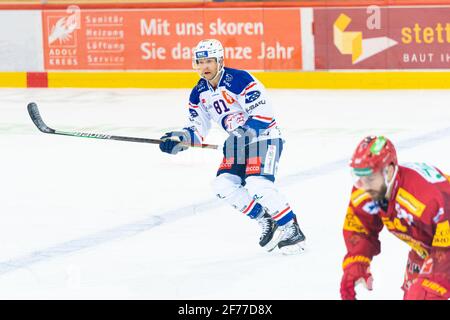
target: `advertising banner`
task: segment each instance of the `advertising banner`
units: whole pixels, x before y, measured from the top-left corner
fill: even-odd
[[[255,70],[302,70],[300,18],[300,9],[174,9],[112,10],[81,10],[74,5],[65,10],[44,10],[42,14],[44,45],[44,61],[46,70],[192,70],[192,49],[201,39],[214,38],[221,40],[225,48],[225,64],[231,67]]]
[[[315,69],[448,69],[450,65],[450,7],[400,7],[382,8],[375,6],[364,8],[327,8],[314,10]]]

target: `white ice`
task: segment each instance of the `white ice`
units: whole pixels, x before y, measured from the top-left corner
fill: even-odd
[[[174,156],[161,153],[157,145],[46,135],[36,130],[27,113],[26,106],[29,101],[36,101],[48,126],[62,130],[157,138],[167,131],[186,125],[188,90],[130,90],[2,89],[0,100],[0,299],[338,299],[342,260],[345,250],[342,234],[342,226],[351,189],[351,181],[347,163],[357,143],[367,134],[385,134],[397,144],[400,162],[428,162],[450,173],[450,91],[339,91],[269,90],[275,107],[276,117],[287,141],[280,164],[277,185],[289,200],[307,237],[307,249],[302,255],[284,256],[277,252],[267,253],[258,248],[258,225],[215,199],[210,185],[221,160],[220,151],[191,149]],[[358,288],[358,299],[402,299],[401,288],[408,247],[384,229],[381,235],[382,253],[373,260],[374,291]],[[205,143],[221,144],[226,135],[214,126]]]

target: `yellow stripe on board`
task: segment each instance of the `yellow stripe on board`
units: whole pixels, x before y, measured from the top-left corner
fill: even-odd
[[[48,75],[48,88],[55,88],[70,87],[75,88],[192,88],[200,78],[195,72],[107,72],[50,72]]]
[[[313,72],[278,72],[254,73],[267,87],[274,88],[325,89],[450,89],[450,72],[338,72],[317,71]]]
[[[335,72],[318,71],[314,72],[253,72],[253,74],[269,88],[292,89],[450,89],[450,72]],[[50,88],[72,87],[79,88],[85,87],[90,88],[192,88],[200,77],[194,72],[49,72],[48,79]]]
[[[0,72],[0,87],[20,88],[24,88],[27,87],[27,73],[23,72]]]

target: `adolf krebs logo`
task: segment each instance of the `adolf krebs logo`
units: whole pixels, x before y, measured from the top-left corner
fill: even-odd
[[[48,16],[48,26],[49,30],[48,35],[48,45],[76,45],[76,40],[74,34],[75,30],[80,29],[80,7],[72,5],[67,8],[65,15],[53,16]]]
[[[351,18],[344,14],[340,14],[333,26],[333,34],[334,44],[341,54],[346,55],[351,55],[352,60],[352,64],[356,64],[369,58],[398,44],[398,42],[387,37],[378,37],[363,39],[362,32],[346,31],[351,22]],[[377,28],[380,29],[379,22],[372,23],[373,28]]]

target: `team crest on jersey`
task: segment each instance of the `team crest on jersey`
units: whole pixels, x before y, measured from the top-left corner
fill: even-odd
[[[245,117],[243,113],[234,113],[236,114],[231,114],[226,116],[222,121],[224,129],[229,132],[232,131],[241,126],[245,123]]]
[[[261,96],[261,92],[257,90],[249,92],[245,95],[245,103],[250,103],[256,100]]]

